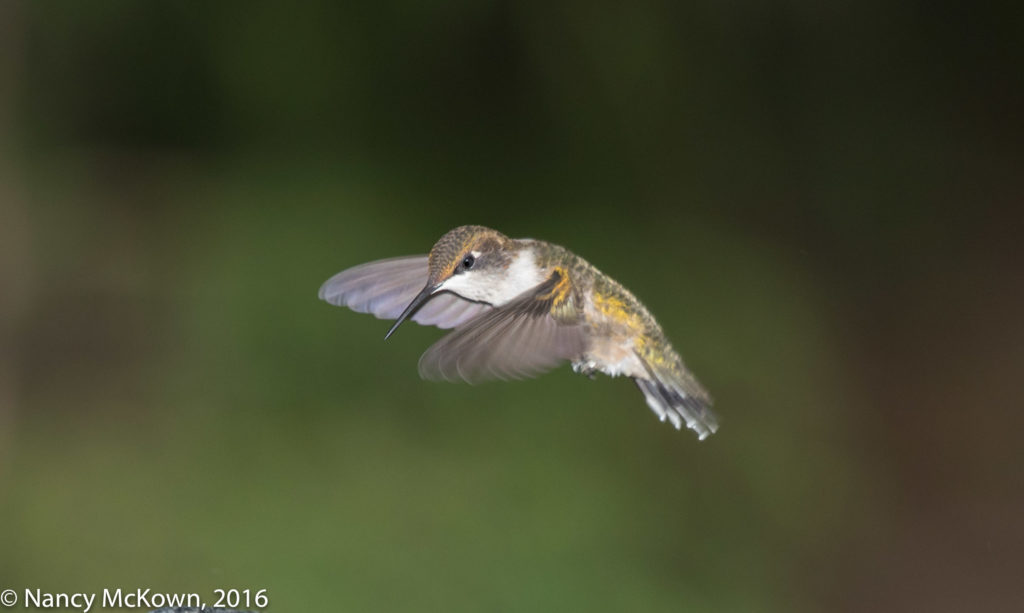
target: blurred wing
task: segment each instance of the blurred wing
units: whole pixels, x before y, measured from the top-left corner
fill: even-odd
[[[465,381],[471,383],[492,379],[515,379],[535,376],[556,366],[563,361],[579,357],[584,352],[586,339],[584,327],[572,317],[552,317],[550,291],[553,283],[551,279],[508,304],[488,311],[439,340],[424,353],[419,362],[419,370],[422,377],[431,380]]]
[[[423,255],[379,260],[350,268],[335,275],[323,284],[319,291],[319,298],[335,306],[345,306],[360,313],[370,313],[381,319],[396,319],[427,283],[428,273],[428,257]],[[441,328],[451,328],[469,321],[491,307],[485,304],[465,300],[454,294],[445,292],[437,295],[417,311],[410,319],[422,325],[435,325]]]
[[[362,313],[371,313],[379,318],[395,319],[425,285],[428,277],[427,256],[412,256],[375,261],[350,268],[335,275],[323,284],[319,291],[320,299],[337,306],[345,306]]]
[[[410,318],[421,325],[433,325],[443,329],[454,328],[462,325],[472,320],[484,312],[493,310],[492,305],[466,300],[451,292],[443,292],[434,296]],[[414,292],[409,301],[416,296]],[[398,318],[396,314],[393,318]]]

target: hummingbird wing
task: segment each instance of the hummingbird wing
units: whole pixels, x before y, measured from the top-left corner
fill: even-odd
[[[319,298],[335,306],[345,306],[357,312],[370,313],[381,319],[396,319],[428,282],[428,256],[420,255],[380,260],[352,267],[333,276],[320,287]],[[443,328],[453,328],[466,322],[491,309],[490,305],[468,301],[448,291],[435,296],[410,318],[421,325],[433,325]]]
[[[548,280],[505,305],[488,310],[438,341],[425,352],[419,362],[419,371],[422,377],[429,380],[463,381],[475,383],[491,379],[517,379],[535,376],[556,366],[563,361],[576,358],[582,354],[586,345],[585,329],[576,313],[563,302],[553,313],[553,305],[559,294],[554,291],[562,280],[560,273],[555,272]]]

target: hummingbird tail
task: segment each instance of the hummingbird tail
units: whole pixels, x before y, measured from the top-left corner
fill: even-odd
[[[653,379],[635,377],[635,382],[644,395],[648,405],[662,421],[669,420],[679,430],[684,423],[690,429],[696,432],[701,441],[718,429],[717,419],[710,407],[712,402],[705,393],[696,394],[687,391],[685,382],[673,377],[658,376],[652,372]]]

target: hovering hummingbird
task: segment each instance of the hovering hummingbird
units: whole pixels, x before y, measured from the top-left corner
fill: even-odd
[[[491,379],[515,379],[537,375],[569,359],[574,371],[593,377],[598,370],[613,377],[623,375],[633,378],[655,415],[680,429],[684,423],[703,440],[718,427],[709,396],[669,343],[656,320],[630,291],[566,248],[534,239],[511,239],[488,227],[468,225],[453,229],[438,240],[428,254],[380,260],[356,266],[336,274],[322,285],[318,296],[328,303],[395,321],[385,337],[389,338],[407,318],[420,324],[456,329],[428,348],[419,361],[419,373],[424,379],[475,382]]]

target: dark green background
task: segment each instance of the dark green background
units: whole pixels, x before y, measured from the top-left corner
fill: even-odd
[[[1020,377],[1024,364],[1022,216],[1022,12],[915,2],[497,2],[399,3],[9,2],[0,3],[0,587],[93,592],[115,587],[200,592],[212,602],[213,588],[267,588],[276,611],[1011,611],[1024,607],[1024,485]],[[644,299],[716,400],[723,428],[705,443],[657,422],[629,381],[576,377],[566,367],[533,381],[460,387],[419,381],[415,359],[441,332],[409,325],[384,344],[388,323],[317,302],[318,284],[340,269],[375,258],[424,252],[449,228],[470,222],[567,245]]]

